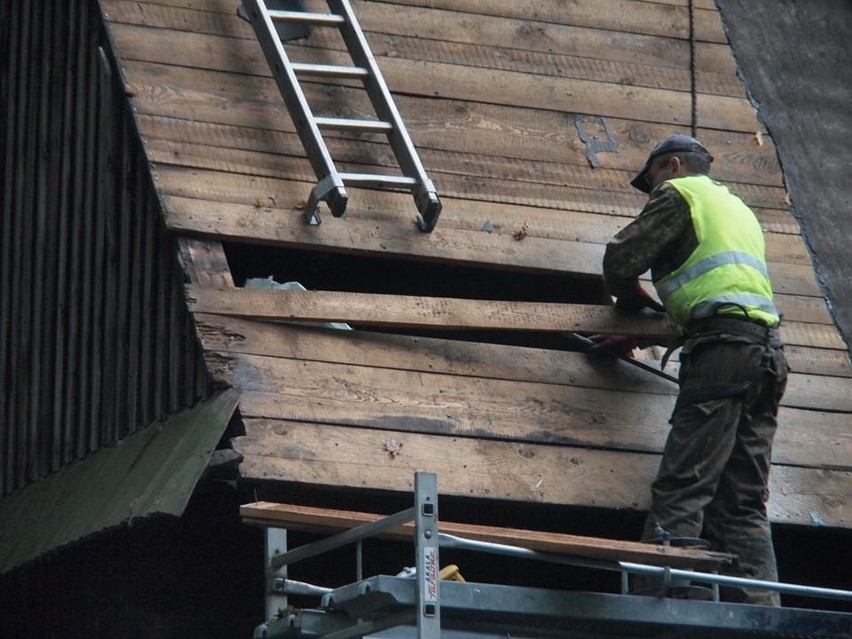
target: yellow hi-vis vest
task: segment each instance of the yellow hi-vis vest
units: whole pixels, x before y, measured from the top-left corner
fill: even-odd
[[[667,181],[684,197],[689,206],[698,244],[697,248],[679,268],[653,283],[667,311],[678,325],[684,326],[691,321],[717,315],[734,315],[759,320],[770,326],[775,326],[781,321],[773,302],[772,291],[765,261],[765,250],[762,229],[751,210],[725,187],[706,176],[688,176]]]

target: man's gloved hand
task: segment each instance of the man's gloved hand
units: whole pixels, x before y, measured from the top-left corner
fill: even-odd
[[[640,284],[637,280],[632,288],[628,288],[625,292],[618,296],[615,303],[615,307],[619,309],[631,311],[639,311],[646,307],[658,312],[665,312],[664,306],[653,298]]]
[[[599,355],[609,355],[619,357],[632,357],[633,350],[639,346],[637,340],[634,336],[619,335],[595,334],[588,338],[595,343],[588,350],[589,353]]]

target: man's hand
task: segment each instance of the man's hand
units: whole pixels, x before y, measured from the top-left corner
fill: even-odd
[[[596,334],[589,337],[594,344],[588,350],[589,353],[597,355],[607,355],[619,357],[632,357],[634,349],[638,347],[637,339],[633,336],[621,335]]]
[[[618,296],[615,303],[615,307],[619,309],[638,312],[644,308],[649,308],[658,312],[665,312],[664,306],[653,298],[640,284],[637,279],[634,286],[626,289]]]

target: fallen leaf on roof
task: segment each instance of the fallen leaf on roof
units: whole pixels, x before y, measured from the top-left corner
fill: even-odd
[[[530,226],[528,222],[524,222],[521,228],[513,233],[513,238],[517,241],[521,241],[527,236]]]

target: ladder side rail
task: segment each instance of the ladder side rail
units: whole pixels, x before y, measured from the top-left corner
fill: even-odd
[[[318,201],[324,200],[328,202],[334,216],[342,216],[345,211],[347,197],[343,181],[338,172],[313,116],[311,108],[306,98],[287,54],[276,32],[274,22],[264,0],[244,0],[244,5],[280,92],[283,98],[319,183],[312,192],[305,211],[306,217],[314,224],[320,223],[315,211]]]
[[[417,179],[417,186],[413,194],[422,218],[421,223],[422,230],[431,231],[434,227],[441,210],[441,204],[434,185],[427,175],[379,67],[372,53],[349,0],[326,0],[332,12],[345,16],[345,21],[340,26],[340,30],[354,63],[358,66],[369,69],[369,74],[364,80],[368,95],[379,119],[391,123],[394,127],[388,134],[390,144],[404,175]]]

